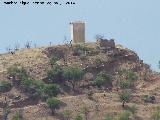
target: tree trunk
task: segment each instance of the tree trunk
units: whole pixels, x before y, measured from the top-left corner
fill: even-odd
[[[70,80],[70,82],[72,86],[73,91],[75,91],[75,82],[71,82]]]
[[[122,102],[122,106],[124,109],[125,103],[125,101]]]
[[[54,115],[54,109],[51,109],[51,114]]]

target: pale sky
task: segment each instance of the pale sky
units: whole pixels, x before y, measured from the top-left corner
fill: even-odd
[[[158,69],[158,62],[160,59],[159,49],[160,39],[160,0],[67,0],[77,3],[74,5],[64,5],[64,0],[51,0],[53,2],[57,1],[63,5],[36,5],[32,4],[24,6],[19,4],[13,5],[6,5],[2,2],[8,0],[2,0],[0,3],[0,52],[4,52],[6,47],[10,45],[13,49],[15,43],[20,43],[23,48],[26,41],[32,41],[32,44],[36,43],[38,47],[39,46],[44,46],[49,45],[49,41],[55,44],[59,44],[63,43],[64,37],[65,35],[69,41],[70,37],[69,21],[81,20],[86,22],[86,40],[91,41],[95,41],[95,35],[100,34],[104,35],[107,39],[114,38],[117,44],[121,44],[124,46],[137,52],[141,59],[143,59],[146,63],[150,64],[153,69],[156,70]],[[28,1],[33,2],[33,0],[25,0]],[[48,2],[49,0],[44,0],[44,2]],[[20,3],[20,0],[16,1]]]

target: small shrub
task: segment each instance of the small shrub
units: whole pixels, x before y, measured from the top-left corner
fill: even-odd
[[[63,114],[66,119],[66,120],[70,120],[71,119],[72,111],[67,109],[63,111]]]
[[[131,116],[130,112],[126,111],[122,111],[124,112],[119,113],[118,118],[118,120],[129,120],[130,114]]]
[[[33,85],[36,90],[41,97],[43,94],[44,94],[46,86],[48,86],[42,81],[38,80],[34,80],[33,83]]]
[[[131,71],[129,71],[128,70],[127,75],[128,80],[133,81],[137,79],[137,77],[135,73]]]
[[[94,85],[100,88],[103,84],[104,86],[105,81],[103,77],[99,76],[98,75],[94,81],[93,80],[93,85]]]
[[[110,114],[106,114],[103,120],[113,120],[113,119]]]
[[[104,86],[111,87],[112,85],[112,80],[110,76],[103,72],[101,72],[97,74],[96,78],[93,82],[93,85],[96,85],[98,87]]]
[[[49,60],[49,62],[51,65],[53,67],[59,59],[58,57],[54,56],[52,56]]]
[[[10,112],[11,112],[11,108],[9,106],[8,102],[6,102],[2,109],[3,114],[2,112],[3,120],[7,120],[7,118]]]
[[[160,107],[159,106],[157,107],[155,112],[151,113],[150,120],[160,120]]]
[[[56,109],[59,108],[60,102],[59,100],[54,97],[50,98],[47,99],[47,104],[50,109],[51,109],[52,113],[52,115],[53,115]]]
[[[45,90],[44,90],[46,94],[50,97],[53,97],[54,95],[54,97],[58,95],[59,92],[60,94],[60,86],[56,84],[48,84],[50,85],[46,85]]]
[[[40,97],[42,97],[44,95],[46,88],[47,85],[42,81],[38,80],[27,79],[23,80],[22,79],[20,86],[21,84],[21,87],[24,91],[29,93],[30,97],[34,98],[33,99],[39,96]],[[54,92],[53,94],[55,94]]]
[[[104,61],[98,58],[95,60],[95,63],[97,66],[102,64],[103,62],[104,64]]]
[[[23,88],[28,89],[26,88],[31,88],[33,84],[33,80],[31,79],[23,79],[23,81],[22,79],[20,83]]]
[[[141,99],[145,101],[143,102],[150,103],[155,103],[156,101],[156,100],[155,96],[149,95],[143,95],[145,96]]]
[[[7,69],[7,73],[8,73],[10,77],[13,77],[13,80],[20,80],[29,78],[29,76],[27,72],[24,68],[25,67],[23,67],[18,64],[16,64],[11,67]]]
[[[137,78],[136,74],[132,71],[131,70],[123,69],[121,70],[119,70],[118,73],[120,77],[123,76],[128,80],[131,82],[134,82]]]
[[[19,112],[16,112],[13,116],[12,120],[22,120],[23,117],[22,116]]]
[[[79,114],[77,114],[74,119],[75,120],[83,120],[82,116]]]
[[[83,107],[82,108],[82,113],[84,114],[85,118],[85,120],[88,120],[89,112],[90,112],[89,107],[85,106]]]
[[[129,80],[124,80],[119,82],[121,83],[119,84],[120,88],[125,89],[131,88],[130,87],[131,85],[129,84],[131,84]]]
[[[54,83],[60,83],[60,81],[62,78],[63,71],[61,67],[58,65],[54,65],[54,67],[50,70],[47,72],[47,77],[49,80],[50,81]]]
[[[0,84],[0,92],[8,92],[11,88],[11,83],[8,81],[1,81]]]
[[[150,120],[160,120],[160,112],[158,111],[154,112],[151,114]]]
[[[89,91],[87,94],[88,99],[93,100],[93,93],[94,95],[93,91]]]
[[[131,105],[133,106],[128,106],[128,111],[130,111],[134,116],[136,114],[138,109],[137,108],[135,105]]]

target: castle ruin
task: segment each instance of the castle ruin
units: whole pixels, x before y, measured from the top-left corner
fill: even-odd
[[[76,22],[71,22],[70,24],[71,32],[71,36],[72,44],[81,44],[85,43],[85,23],[81,21],[74,21]]]

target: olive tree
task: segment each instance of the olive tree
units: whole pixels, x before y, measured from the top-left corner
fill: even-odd
[[[119,98],[122,103],[122,107],[124,108],[126,102],[128,102],[130,97],[130,93],[128,92],[122,92],[119,94]]]
[[[83,79],[84,74],[83,70],[82,70],[79,68],[71,67],[67,67],[69,68],[65,68],[63,74],[64,72],[64,77],[72,86],[73,91],[75,91],[75,87],[78,83],[79,81]]]

